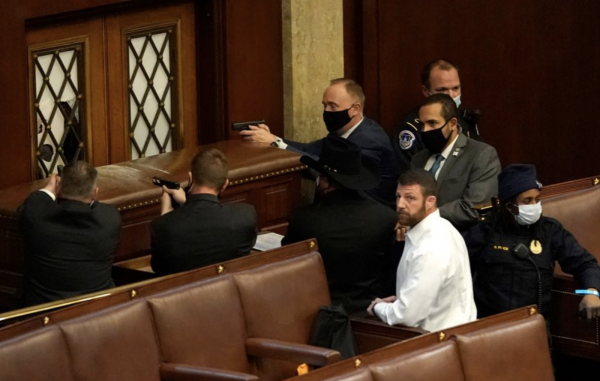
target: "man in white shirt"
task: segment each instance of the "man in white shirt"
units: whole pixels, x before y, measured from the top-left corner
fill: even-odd
[[[462,236],[448,221],[441,217],[436,205],[436,182],[432,174],[422,169],[411,169],[400,176],[397,192],[397,211],[399,224],[406,227],[404,251],[397,270],[396,295],[382,299],[376,298],[369,307],[367,311],[390,325],[399,324],[434,331],[476,320],[476,315],[468,253]]]
[[[439,93],[432,95],[426,99],[419,111],[419,118],[421,122],[421,140],[426,148],[415,155],[411,161],[411,168],[423,168],[434,174],[437,181],[437,203],[441,216],[448,220],[460,231],[466,231],[478,222],[478,216],[473,207],[477,205],[489,203],[492,197],[497,194],[497,177],[501,168],[499,159],[495,149],[489,145],[469,138],[462,133],[458,124],[458,111],[455,103],[449,95]]]

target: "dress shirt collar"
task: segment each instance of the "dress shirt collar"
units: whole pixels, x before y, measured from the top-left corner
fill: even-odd
[[[343,134],[342,133],[341,138],[347,139],[358,126],[363,122],[364,118],[364,115],[361,120],[358,123]]]
[[[409,229],[405,235],[410,241],[414,246],[419,241],[421,237],[430,227],[434,220],[440,218],[440,214],[439,209],[437,209],[430,214],[421,221],[415,226]]]
[[[459,132],[454,139],[451,143],[451,144],[446,147],[441,153],[444,158],[444,159],[448,159],[449,156],[452,151],[455,144],[460,134]]]

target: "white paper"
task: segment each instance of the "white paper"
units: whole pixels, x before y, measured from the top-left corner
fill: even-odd
[[[264,251],[281,247],[281,241],[284,236],[280,234],[269,232],[270,233],[260,234],[257,237],[256,243],[252,249],[259,251]]]

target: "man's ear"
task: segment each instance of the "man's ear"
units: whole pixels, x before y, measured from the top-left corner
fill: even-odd
[[[188,186],[191,186],[193,183],[193,178],[191,170],[189,173],[188,171]]]
[[[227,187],[229,184],[229,179],[226,179],[226,180],[220,191],[220,193],[224,191]]]
[[[93,199],[95,200],[99,199],[98,198],[99,187],[97,185],[94,189],[93,194]]]
[[[437,199],[436,196],[431,195],[426,197],[426,209],[429,210],[436,206]]]
[[[450,121],[449,123],[453,131],[456,130],[458,131],[458,123],[457,118],[453,117]]]
[[[421,89],[422,93],[425,98],[429,97],[431,95],[429,89],[423,85],[422,84]]]

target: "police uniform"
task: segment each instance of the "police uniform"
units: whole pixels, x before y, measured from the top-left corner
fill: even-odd
[[[392,145],[398,161],[400,174],[410,168],[410,163],[413,156],[425,148],[420,137],[419,128],[419,106],[410,111],[409,113],[403,116],[399,125],[391,137]],[[463,133],[468,137],[476,140],[483,141],[479,133],[476,122],[470,123],[460,117],[458,121]],[[464,113],[464,109],[459,109],[460,114]]]
[[[538,306],[538,278],[535,266],[528,258],[521,259],[513,251],[520,242],[529,250],[529,256],[539,269],[541,281],[541,311],[547,318],[550,307],[552,285],[555,261],[559,262],[563,271],[572,275],[586,288],[600,288],[600,268],[595,258],[577,242],[574,236],[563,227],[561,223],[552,218],[542,216],[537,223],[530,226],[522,226],[513,221],[493,215],[485,221],[474,227],[468,232],[465,238],[471,261],[474,281],[474,294],[479,318],[533,304]],[[545,237],[541,243],[535,239],[534,234],[536,224],[541,224],[542,237]]]

